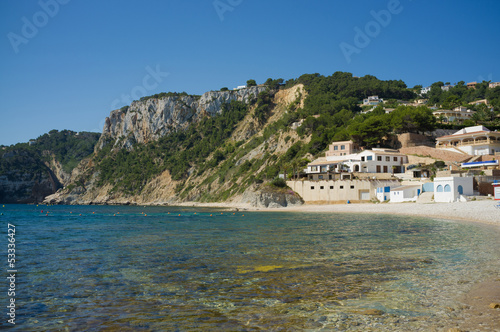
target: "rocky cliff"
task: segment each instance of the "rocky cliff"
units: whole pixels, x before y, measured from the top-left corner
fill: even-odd
[[[72,181],[72,170],[86,157],[91,154],[99,137],[98,133],[78,133],[67,130],[61,131],[54,130],[37,138],[29,143],[21,143],[7,147],[1,147],[0,152],[0,203],[39,203],[48,195],[52,194]]]
[[[96,148],[101,149],[108,141],[114,141],[114,148],[129,148],[135,143],[146,143],[157,140],[171,132],[186,129],[190,123],[195,122],[208,115],[213,116],[220,113],[223,105],[235,100],[247,103],[252,99],[256,98],[259,93],[267,89],[262,86],[256,86],[243,89],[230,91],[209,91],[200,96],[169,96],[161,98],[147,98],[141,101],[135,101],[128,107],[112,111],[110,115],[105,121],[103,132]]]
[[[11,151],[1,156],[3,164],[23,165],[23,167],[12,167],[8,170],[3,172],[0,176],[0,202],[5,203],[19,204],[28,203],[35,203],[42,202],[45,197],[56,192],[56,191],[63,186],[52,170],[35,157],[24,151]]]
[[[295,131],[288,131],[285,122],[280,124],[280,130],[270,128],[290,112],[302,107],[306,95],[303,85],[299,84],[291,88],[265,92],[269,97],[259,97],[259,93],[268,90],[264,87],[253,87],[235,91],[208,92],[199,97],[193,96],[169,96],[158,98],[145,98],[119,110],[112,111],[105,125],[94,155],[80,164],[73,172],[71,185],[46,198],[46,202],[53,204],[174,204],[187,201],[208,202],[232,201],[251,204],[258,207],[272,207],[302,204],[300,197],[288,192],[263,191],[259,189],[260,180],[255,178],[264,176],[266,168],[276,162],[277,157],[287,152],[290,146],[301,141],[307,143],[309,138],[300,139]],[[218,127],[210,125],[217,123],[217,115],[223,115],[223,104],[228,104],[234,100],[247,105],[240,119],[229,126]],[[203,158],[191,159],[186,154],[199,139],[211,145]],[[123,190],[124,164],[140,165],[141,172],[136,171],[130,181],[135,184]],[[165,143],[165,136],[184,131],[192,133],[175,141],[178,146],[172,147]],[[182,177],[171,173],[171,163],[189,166]],[[107,164],[106,172],[113,171],[113,180],[102,182],[102,164]],[[266,121],[260,121],[255,113],[259,106],[267,108]],[[154,165],[159,165],[153,175],[140,182],[135,180],[143,177]],[[226,138],[213,142],[217,132],[230,132]],[[191,128],[201,122],[207,131],[199,132]],[[232,110],[224,116],[233,119],[238,111]],[[203,147],[199,146],[191,153],[201,155]],[[173,159],[169,157],[173,150],[179,151]],[[213,122],[200,121],[213,116]]]

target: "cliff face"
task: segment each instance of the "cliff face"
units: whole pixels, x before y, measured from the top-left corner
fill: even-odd
[[[218,201],[240,202],[259,207],[275,207],[302,204],[300,197],[288,192],[278,192],[260,189],[259,185],[255,186],[255,176],[260,173],[293,145],[300,141],[308,142],[309,138],[300,138],[296,132],[287,130],[286,125],[280,130],[266,130],[274,123],[303,105],[305,95],[304,86],[300,84],[288,89],[281,89],[270,96],[268,118],[264,121],[259,121],[255,113],[259,103],[257,97],[259,93],[265,91],[266,87],[253,87],[236,91],[208,92],[200,97],[188,96],[179,96],[156,98],[134,102],[127,108],[111,112],[95,150],[94,156],[84,160],[73,171],[69,185],[46,198],[46,203],[59,204],[174,204],[187,201],[209,202]],[[222,113],[223,105],[233,100],[247,103],[248,107],[242,119],[228,127],[212,128],[216,130],[231,130],[232,134],[212,150],[202,159],[191,162],[184,178],[173,176],[169,169],[165,169],[143,182],[141,188],[132,187],[133,192],[122,190],[111,181],[101,182],[100,165],[117,156],[142,155],[135,163],[140,163],[146,173],[148,165],[164,163],[169,148],[160,151],[158,146],[148,143],[153,142],[170,133],[186,129],[206,116],[212,116]],[[113,143],[111,152],[101,153],[102,147],[110,148]],[[122,176],[114,169],[117,181]],[[214,162],[218,152],[219,158],[224,152],[224,157]],[[136,149],[131,146],[136,143],[143,146]],[[148,146],[153,148],[146,153]],[[123,149],[129,149],[125,154]]]
[[[135,101],[127,108],[112,111],[110,115],[105,121],[103,132],[96,148],[100,149],[110,140],[115,140],[114,148],[129,148],[135,143],[146,143],[157,140],[163,136],[173,131],[186,129],[192,121],[197,121],[207,115],[213,116],[221,112],[222,106],[234,100],[243,102],[247,102],[266,89],[265,87],[256,86],[234,91],[212,91],[204,93],[201,97],[191,96],[182,96],[164,97],[159,99],[153,98],[142,101]]]
[[[50,168],[48,167],[32,156],[23,152],[13,151],[3,155],[2,159],[7,162],[11,159],[18,163],[29,166],[24,168],[14,167],[0,176],[0,202],[12,204],[35,203],[42,202],[45,197],[56,192],[62,185]]]

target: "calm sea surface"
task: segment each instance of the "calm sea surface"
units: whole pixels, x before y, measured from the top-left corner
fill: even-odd
[[[8,282],[4,277],[1,326],[18,331],[281,331],[392,330],[425,330],[460,318],[458,297],[483,278],[496,275],[500,269],[500,246],[498,230],[473,224],[405,217],[371,215],[244,212],[229,212],[211,209],[153,207],[0,205],[3,237],[3,276],[7,275],[7,223],[15,225],[16,265],[16,325],[7,323]],[[446,307],[457,308],[453,313]]]

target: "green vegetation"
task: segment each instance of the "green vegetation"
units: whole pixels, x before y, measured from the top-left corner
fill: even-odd
[[[163,93],[156,94],[149,96],[145,96],[140,98],[140,101],[146,101],[150,99],[158,99],[170,97],[186,97],[190,96],[191,97],[199,98],[202,96],[196,95],[190,95],[185,92],[179,92],[181,93],[175,92],[161,92]]]
[[[39,166],[45,162],[49,162],[54,155],[56,161],[60,162],[64,171],[70,173],[77,164],[83,159],[91,154],[99,138],[100,134],[96,133],[83,132],[79,133],[67,130],[59,131],[54,129],[48,133],[43,135],[32,141],[32,144],[26,143],[19,143],[6,148],[0,151],[0,175],[13,170],[29,173],[34,172],[33,166],[37,164],[36,169],[40,170]],[[23,162],[24,158],[30,158],[31,163]]]
[[[197,174],[202,174],[206,169],[215,167],[225,160],[230,153],[234,151],[235,146],[225,142],[230,136],[238,123],[247,114],[247,105],[233,100],[230,104],[224,104],[221,115],[205,118],[199,122],[191,125],[186,131],[179,131],[166,136],[156,142],[145,145],[135,145],[131,152],[124,149],[114,153],[112,158],[104,158],[99,164],[97,168],[100,172],[100,184],[107,183],[113,183],[118,190],[124,190],[129,193],[140,192],[148,180],[164,171],[169,170],[174,180],[182,180],[187,178],[189,169],[193,166],[197,166]],[[205,160],[213,151],[214,153],[210,160]]]
[[[256,86],[257,84],[255,80],[253,79],[251,79],[246,81],[247,85],[246,83],[247,87],[249,87]]]
[[[287,81],[269,78],[264,84],[267,89],[256,96],[252,96],[248,104],[234,101],[222,105],[219,115],[203,117],[200,121],[191,123],[186,130],[174,131],[155,142],[133,145],[129,150],[112,148],[116,143],[119,147],[121,143],[110,140],[93,158],[94,170],[98,176],[98,185],[111,184],[115,191],[131,195],[139,194],[152,179],[166,171],[177,181],[175,190],[181,198],[205,201],[224,200],[243,191],[251,185],[261,185],[276,189],[286,187],[286,181],[277,178],[279,174],[285,174],[287,178],[297,177],[299,172],[314,158],[322,155],[332,141],[351,140],[364,147],[389,147],[395,135],[408,132],[423,133],[452,126],[436,120],[427,106],[413,107],[401,105],[400,101],[413,101],[420,90],[419,86],[410,89],[400,80],[380,80],[373,76],[354,77],[349,73],[337,72],[330,76],[308,74]],[[450,93],[442,92],[438,83],[429,94],[436,102],[451,105],[485,97],[494,105],[500,104],[500,89],[485,89],[483,83],[477,91],[450,89]],[[79,155],[62,149],[69,141],[59,147],[51,145],[50,150],[70,168],[90,150],[78,144]],[[305,89],[298,92],[293,102],[288,105],[276,107],[275,96],[279,90],[292,87],[297,84],[303,84]],[[380,106],[367,113],[372,107],[361,108],[362,99],[372,95],[377,95],[386,101],[385,107],[395,108],[389,114]],[[476,115],[468,122],[477,123],[496,121],[487,107],[478,105]],[[169,92],[143,97],[141,101],[157,98],[171,97],[177,98],[190,96],[186,92],[176,93]],[[245,129],[245,133],[238,132],[238,136],[247,138],[236,141],[231,138],[239,124]],[[302,124],[295,133],[290,128],[291,124],[303,120]],[[283,114],[277,121],[268,121],[273,114]],[[277,150],[278,142],[287,144],[288,149]],[[252,79],[247,81],[247,86],[256,86],[257,82]],[[230,91],[226,86],[220,91]],[[248,122],[241,123],[247,115]],[[122,110],[129,110],[127,105]]]

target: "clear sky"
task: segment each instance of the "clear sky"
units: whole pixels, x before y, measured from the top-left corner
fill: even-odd
[[[111,110],[129,104],[130,100],[160,92],[173,91],[199,94],[224,87],[234,88],[253,78],[260,84],[268,78],[296,78],[305,73],[331,74],[337,71],[346,71],[358,76],[369,74],[382,79],[402,79],[410,88],[419,83],[425,86],[437,81],[447,82],[492,80],[500,82],[500,0],[441,0],[374,0],[352,1],[328,0],[309,1],[279,0],[267,1],[259,0],[51,0],[1,0],[0,8],[0,146],[29,141],[51,130],[101,131],[105,118]]]

